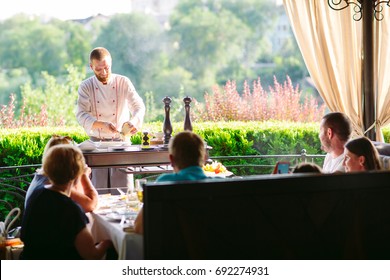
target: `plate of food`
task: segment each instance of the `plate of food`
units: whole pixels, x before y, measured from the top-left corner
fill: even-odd
[[[203,168],[204,173],[209,177],[227,177],[233,175],[233,173],[227,170],[227,169],[222,163],[215,161],[211,161],[213,162],[204,165]]]

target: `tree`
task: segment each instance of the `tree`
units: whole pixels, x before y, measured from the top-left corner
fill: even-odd
[[[66,45],[65,35],[64,31],[51,24],[44,24],[40,22],[38,18],[30,18],[19,16],[10,19],[1,24],[0,29],[0,40],[2,43],[0,46],[0,67],[5,69],[22,68],[26,68],[31,77],[36,80],[41,71],[46,71],[53,75],[57,75],[61,73],[67,57],[65,45]]]
[[[274,59],[276,66],[274,71],[276,76],[280,79],[284,79],[288,75],[292,81],[300,81],[309,74],[305,64],[302,56],[297,45],[296,41],[293,37],[286,40],[282,48],[278,55]]]
[[[62,47],[65,49],[67,55],[65,61],[66,64],[71,64],[76,67],[81,69],[89,64],[89,59],[88,55],[92,47],[92,42],[93,38],[90,31],[85,29],[84,26],[79,23],[70,21],[64,21],[56,20],[52,22],[55,26],[64,31],[65,39],[65,46]]]
[[[203,92],[216,83],[222,84],[232,79],[239,81],[258,77],[254,71],[257,61],[268,58],[270,53],[269,31],[273,25],[278,14],[275,8],[275,4],[266,0],[242,0],[238,1],[214,0],[182,0],[178,5],[170,20],[172,28],[170,32],[171,37],[178,47],[173,57],[176,64],[181,66],[193,74],[193,79],[197,81],[199,92]]]
[[[245,42],[245,54],[241,62],[247,67],[253,67],[254,62],[260,60],[269,55],[269,46],[263,44],[267,44],[268,38],[271,34],[270,30],[272,30],[278,16],[278,10],[276,7],[274,2],[267,0],[232,0],[230,1],[222,0],[208,2],[213,6],[220,5],[234,14],[238,18],[246,24],[251,31],[251,35]]]
[[[176,64],[182,66],[187,70],[193,73],[194,79],[198,79],[211,83],[215,82],[217,73],[229,66],[232,61],[241,60],[243,57],[244,42],[249,38],[250,34],[248,27],[242,21],[236,17],[230,11],[222,10],[216,13],[207,7],[195,6],[181,14],[180,6],[176,13],[171,17],[171,27],[170,34],[172,38],[176,43],[178,47],[174,55]]]
[[[82,25],[72,22],[55,20],[48,22],[43,22],[40,18],[36,17],[31,18],[24,15],[18,15],[0,23],[0,68],[1,72],[0,79],[2,86],[0,86],[1,91],[1,96],[0,100],[8,98],[9,94],[14,93],[20,98],[20,86],[28,82],[32,86],[34,86],[46,83],[41,73],[45,71],[48,75],[60,77],[66,73],[66,65],[72,64],[82,70],[88,61],[88,55],[91,45],[88,34]]]
[[[46,125],[52,126],[57,125],[77,125],[77,121],[75,115],[76,103],[78,95],[77,90],[80,83],[85,76],[84,74],[80,72],[74,66],[70,66],[67,68],[68,74],[66,80],[62,82],[57,81],[55,77],[45,72],[42,74],[46,84],[42,87],[33,87],[29,82],[22,87],[22,97],[25,103],[25,109],[27,114],[34,115],[34,114],[38,115],[43,105],[44,105],[47,111],[48,119],[51,122]]]
[[[106,47],[110,52],[113,58],[113,62],[112,66],[113,72],[128,76],[132,81],[139,92],[147,92],[151,83],[151,78],[156,72],[162,70],[157,68],[164,43],[163,31],[158,23],[153,17],[135,13],[133,14],[121,14],[113,16],[107,25],[103,27],[101,33],[93,45]]]

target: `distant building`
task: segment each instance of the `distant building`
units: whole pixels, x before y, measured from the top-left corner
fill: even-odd
[[[144,13],[155,17],[162,26],[167,25],[169,17],[172,12],[177,4],[181,0],[128,0],[130,5],[129,11],[132,12]],[[85,26],[86,30],[92,30],[92,22],[97,21],[109,22],[110,16],[99,14],[98,15],[94,15],[87,18],[81,19],[74,19],[71,21],[77,22]]]
[[[291,26],[287,15],[283,12],[284,13],[281,13],[276,24],[274,32],[272,32],[271,42],[272,44],[272,52],[274,53],[278,53],[282,48],[287,40],[292,38],[292,35]]]
[[[74,19],[71,21],[76,22],[82,24],[85,28],[87,30],[93,30],[93,22],[98,21],[107,22],[111,19],[109,18],[111,17],[100,14],[96,14],[98,15],[91,16],[83,19]]]

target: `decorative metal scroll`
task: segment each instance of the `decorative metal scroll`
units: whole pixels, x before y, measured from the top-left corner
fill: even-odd
[[[349,7],[349,6],[353,7],[354,13],[353,20],[357,21],[361,20],[363,15],[363,9],[362,2],[365,1],[372,1],[372,7],[375,19],[379,21],[383,20],[384,19],[383,10],[385,5],[389,7],[390,7],[390,0],[383,1],[373,0],[328,0],[328,6],[334,10],[338,11],[343,10]]]

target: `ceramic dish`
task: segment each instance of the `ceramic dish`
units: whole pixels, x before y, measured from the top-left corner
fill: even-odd
[[[116,151],[122,151],[126,149],[128,147],[117,146],[113,146],[115,147],[108,147],[109,150]]]
[[[146,151],[153,150],[156,148],[152,146],[148,147],[141,147],[141,150]]]
[[[204,171],[205,175],[209,177],[220,177],[222,178],[227,177],[233,175],[233,173],[229,171],[218,173],[206,171]]]
[[[120,222],[122,219],[123,215],[116,213],[112,212],[114,213],[110,213],[106,215],[107,218],[111,220],[118,221]]]
[[[131,144],[130,142],[116,141],[103,141],[99,142],[95,142],[97,147],[101,148],[116,147],[127,147],[131,146]]]

